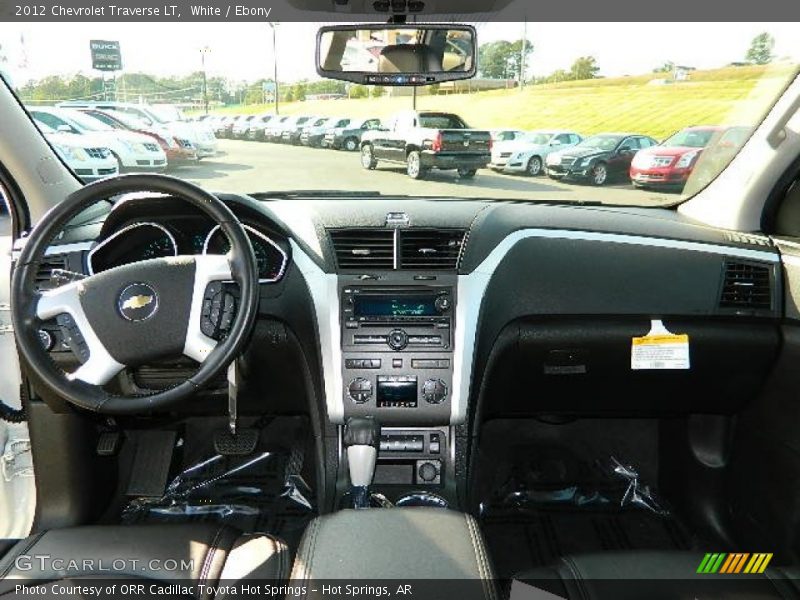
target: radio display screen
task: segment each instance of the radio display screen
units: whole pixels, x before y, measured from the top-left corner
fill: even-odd
[[[354,316],[403,317],[436,316],[435,296],[389,296],[361,294],[354,296]]]

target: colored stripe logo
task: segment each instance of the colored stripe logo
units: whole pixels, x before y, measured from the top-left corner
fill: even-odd
[[[773,556],[773,553],[707,553],[702,560],[696,572],[703,574],[737,574],[741,573],[752,574],[759,574],[764,573]]]

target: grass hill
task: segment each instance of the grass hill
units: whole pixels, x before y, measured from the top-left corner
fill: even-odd
[[[736,67],[692,72],[688,81],[657,85],[652,82],[662,76],[657,74],[533,85],[522,89],[488,91],[470,94],[420,95],[417,102],[418,110],[434,109],[458,113],[473,127],[535,129],[559,128],[575,130],[585,135],[606,131],[635,131],[661,139],[675,131],[692,124],[753,124],[785,85],[787,75],[793,67],[786,65]],[[281,114],[337,115],[359,117],[385,117],[397,111],[411,108],[411,96],[391,97],[306,101],[281,104]],[[219,113],[250,113],[271,112],[271,105],[225,107]]]

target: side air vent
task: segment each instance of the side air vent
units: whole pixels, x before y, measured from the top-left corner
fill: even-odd
[[[328,229],[336,255],[337,262],[339,269],[392,269],[394,265],[394,230],[381,228],[368,229],[345,228],[347,229]]]
[[[720,307],[744,310],[768,310],[772,308],[770,266],[727,260],[724,266],[724,278],[720,301]]]
[[[400,230],[400,252],[399,261],[401,269],[438,270],[453,270],[457,268],[466,233],[465,229],[428,229],[421,228]]]
[[[37,290],[46,290],[55,287],[51,281],[51,276],[54,269],[66,269],[66,257],[62,256],[48,256],[41,262],[36,275],[35,284]]]

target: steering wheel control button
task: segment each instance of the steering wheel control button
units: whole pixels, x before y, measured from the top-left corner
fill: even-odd
[[[348,393],[350,397],[355,403],[360,404],[366,403],[372,397],[373,387],[370,380],[359,377],[351,381],[348,387]]]
[[[129,321],[134,322],[144,321],[152,317],[156,312],[158,308],[158,297],[154,289],[149,285],[145,283],[135,283],[129,285],[123,289],[118,298],[118,308],[122,317]]]
[[[390,331],[387,337],[387,342],[390,348],[397,351],[404,349],[408,343],[408,337],[405,331],[399,329],[395,329]]]
[[[236,315],[237,305],[237,298],[220,282],[213,282],[206,287],[201,312],[201,332],[208,337],[219,341],[224,338],[230,330]]]
[[[422,396],[425,401],[430,404],[441,404],[446,399],[448,390],[445,382],[440,379],[427,379],[423,385],[422,390]]]
[[[74,320],[69,314],[64,313],[56,316],[56,321],[61,329],[63,338],[66,342],[71,350],[82,364],[87,362],[90,356],[90,352],[87,344],[77,325]]]

